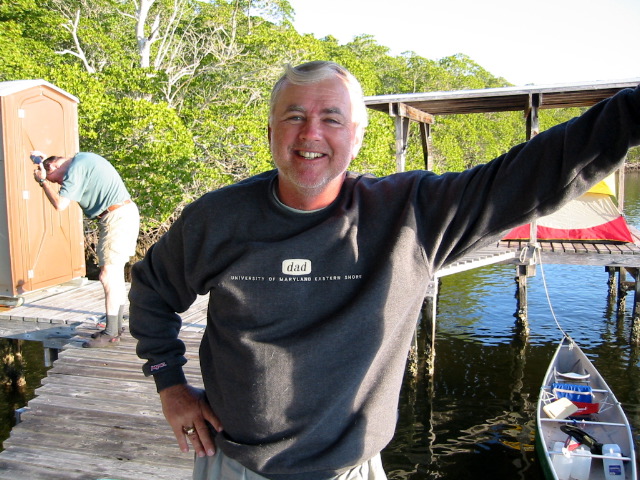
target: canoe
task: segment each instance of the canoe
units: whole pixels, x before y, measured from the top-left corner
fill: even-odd
[[[631,430],[627,417],[611,389],[589,359],[569,336],[564,335],[550,363],[540,390],[537,407],[536,424],[536,448],[545,476],[549,480],[637,480],[635,452]]]

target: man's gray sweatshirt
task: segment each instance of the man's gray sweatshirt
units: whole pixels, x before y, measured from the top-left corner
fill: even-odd
[[[166,235],[134,266],[130,297],[130,331],[139,341],[138,354],[147,361],[143,372],[154,375],[158,389],[184,382],[185,349],[177,334],[182,321],[176,313],[187,310],[198,294],[210,294],[206,330],[200,348],[200,363],[208,400],[225,429],[215,438],[219,448],[251,470],[272,479],[311,480],[329,478],[378,454],[394,435],[398,399],[408,351],[428,285],[440,267],[497,240],[506,230],[548,213],[584,191],[620,165],[629,147],[640,143],[640,89],[628,90],[596,105],[580,117],[550,129],[488,163],[460,173],[437,175],[423,170],[377,178],[348,173],[339,197],[329,207],[314,213],[293,212],[280,204],[273,195],[277,174],[274,170],[210,193],[188,206]]]

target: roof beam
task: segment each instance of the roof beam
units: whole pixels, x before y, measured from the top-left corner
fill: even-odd
[[[432,92],[371,96],[363,98],[368,108],[381,111],[392,116],[402,114],[394,105],[405,105],[416,109],[432,117],[436,115],[463,114],[476,113],[526,110],[530,94],[542,94],[542,100],[539,106],[540,109],[590,106],[624,88],[633,88],[640,84],[640,77],[632,79],[613,81],[600,81],[571,84],[540,86],[509,87],[463,90],[444,92]],[[416,115],[415,121],[422,122]]]
[[[389,108],[390,116],[397,116],[409,119],[410,120],[421,123],[432,124],[435,122],[434,116],[428,113],[422,111],[416,108],[410,106],[404,103],[390,103]]]
[[[395,118],[396,142],[396,170],[400,172],[405,170],[406,157],[406,153],[408,146],[409,127],[410,121],[415,121],[420,125],[420,129],[424,159],[427,166],[429,163],[430,157],[428,137],[429,137],[429,131],[427,127],[435,121],[434,116],[418,109],[407,105],[403,103],[389,103],[389,115]]]

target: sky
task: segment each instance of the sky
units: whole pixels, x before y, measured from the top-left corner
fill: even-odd
[[[389,54],[395,56],[410,50],[424,58],[435,60],[459,53],[465,54],[490,73],[515,85],[545,85],[640,78],[640,0],[353,0],[288,0],[295,11],[294,26],[299,33],[309,33],[320,39],[330,34],[343,45],[362,33],[372,35],[378,44],[390,48]]]

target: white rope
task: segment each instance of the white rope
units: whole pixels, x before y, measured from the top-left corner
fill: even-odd
[[[540,266],[541,276],[548,305],[552,316],[558,328],[562,333],[565,337],[569,337],[567,333],[562,329],[554,311],[550,297],[543,266],[541,251],[538,245],[534,245],[535,250],[533,259],[537,257],[537,262]]]

